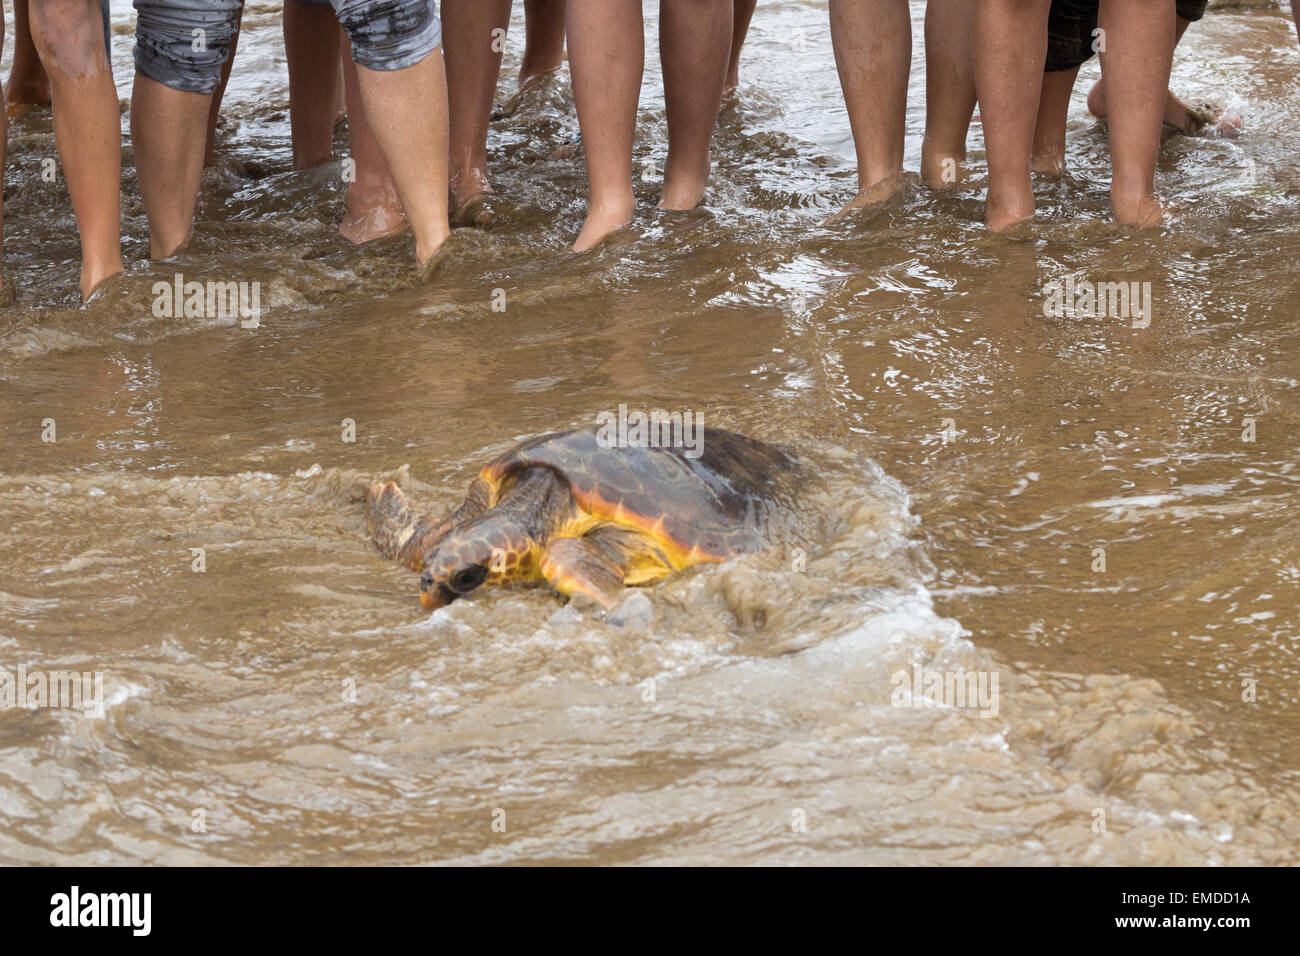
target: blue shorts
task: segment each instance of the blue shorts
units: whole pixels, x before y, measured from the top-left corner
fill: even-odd
[[[244,0],[132,0],[137,13],[135,64],[137,72],[175,90],[210,94],[215,90],[239,27]],[[441,44],[441,26],[432,0],[328,0],[351,40],[353,61],[369,69],[391,71],[417,64]]]

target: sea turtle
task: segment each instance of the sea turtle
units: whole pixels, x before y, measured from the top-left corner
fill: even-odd
[[[426,609],[440,608],[484,585],[546,581],[564,596],[588,598],[608,609],[618,602],[625,586],[648,585],[686,567],[765,549],[774,511],[788,501],[799,462],[788,451],[719,428],[701,428],[695,448],[659,447],[642,442],[613,448],[597,428],[549,434],[520,444],[488,464],[471,483],[465,502],[442,520],[416,515],[395,483],[377,483],[368,490],[366,505],[367,528],[380,554],[421,573],[420,600]]]

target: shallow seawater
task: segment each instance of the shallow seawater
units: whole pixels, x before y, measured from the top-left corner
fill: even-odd
[[[972,180],[948,195],[912,183],[884,209],[820,226],[855,191],[852,149],[821,2],[760,3],[742,65],[742,88],[721,115],[708,208],[671,216],[653,210],[665,145],[658,61],[650,42],[637,151],[639,228],[630,241],[581,257],[566,251],[582,220],[583,165],[550,154],[577,125],[564,79],[492,126],[492,167],[508,208],[490,232],[457,231],[461,251],[435,287],[416,286],[406,238],[358,251],[335,237],[342,190],[338,164],[292,172],[279,5],[249,3],[213,170],[207,172],[194,248],[176,262],[145,264],[146,228],[126,148],[124,224],[132,282],[120,297],[77,308],[77,240],[65,189],[32,174],[54,152],[48,110],[11,123],[4,262],[23,297],[3,318],[0,364],[0,667],[104,672],[105,719],[64,709],[0,710],[0,860],[9,863],[468,863],[1295,864],[1300,836],[1300,169],[1300,47],[1282,10],[1219,8],[1190,31],[1175,60],[1175,90],[1216,98],[1244,115],[1243,136],[1167,138],[1159,188],[1179,209],[1165,228],[1135,236],[1108,222],[1106,133],[1082,105],[1097,65],[1085,67],[1071,111],[1068,177],[1038,182],[1039,220],[1020,238],[992,238],[982,227],[983,152],[978,122],[972,127]],[[588,423],[619,406],[693,411],[708,423],[794,446],[813,467],[797,516],[807,545],[694,570],[651,590],[650,624],[618,628],[539,589],[498,591],[428,614],[418,607],[416,576],[377,558],[365,540],[361,497],[370,481],[394,479],[429,511],[453,508],[479,466],[524,437]],[[151,286],[175,275],[262,283],[262,321],[154,318]],[[1151,282],[1153,321],[1044,317],[1043,285],[1064,278]],[[896,678],[917,672],[997,679],[994,706],[922,706]],[[906,166],[917,169],[925,99],[919,3]],[[124,102],[130,95],[131,14],[118,10],[113,59]],[[500,97],[512,93],[523,23],[515,16]]]

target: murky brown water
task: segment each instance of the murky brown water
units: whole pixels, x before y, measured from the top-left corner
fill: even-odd
[[[642,234],[634,243],[580,258],[565,251],[583,216],[581,160],[552,162],[548,152],[577,126],[565,87],[493,126],[497,188],[516,204],[491,233],[458,233],[465,250],[436,288],[415,288],[400,240],[360,254],[333,237],[341,202],[337,167],[291,173],[278,3],[249,5],[216,169],[208,177],[194,253],[174,264],[137,265],[128,295],[77,310],[75,229],[64,189],[32,174],[54,149],[46,112],[12,125],[5,264],[24,292],[1,354],[0,666],[104,671],[106,719],[56,709],[0,711],[0,861],[86,863],[1296,863],[1300,758],[1300,224],[1300,49],[1280,10],[1220,10],[1192,30],[1174,65],[1178,90],[1219,97],[1246,114],[1245,137],[1166,141],[1160,185],[1183,208],[1167,229],[1134,238],[1108,224],[1106,138],[1081,105],[1096,64],[1085,70],[1072,112],[1069,179],[1040,185],[1040,219],[1026,239],[991,238],[980,225],[984,159],[975,127],[975,182],[952,197],[913,188],[884,211],[824,229],[817,224],[853,192],[852,150],[821,4],[764,0],[753,23],[740,98],[722,117],[709,210],[680,216],[651,212],[657,181],[640,182]],[[428,615],[417,606],[414,576],[375,557],[363,538],[361,494],[367,481],[393,476],[434,510],[455,504],[478,465],[519,438],[586,422],[619,405],[694,410],[710,423],[797,445],[825,476],[806,498],[806,529],[817,541],[802,573],[772,555],[694,571],[654,590],[650,632],[614,628],[539,591],[495,592]],[[262,327],[151,315],[151,284],[174,274],[262,282]],[[1041,286],[1064,277],[1152,282],[1154,320],[1043,318]],[[894,674],[914,667],[998,675],[997,716],[970,707],[893,707]],[[637,161],[664,155],[657,63],[649,63]],[[919,5],[907,167],[917,169],[923,104]],[[127,254],[138,263],[147,246],[128,150]],[[119,9],[113,61],[126,98],[130,74],[128,12]]]

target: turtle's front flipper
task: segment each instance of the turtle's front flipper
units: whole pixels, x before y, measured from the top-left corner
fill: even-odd
[[[422,571],[424,555],[446,532],[451,525],[451,517],[440,520],[418,515],[410,508],[402,491],[392,482],[372,485],[367,494],[366,505],[366,519],[368,531],[380,555],[390,560],[394,558],[411,571]]]
[[[541,571],[550,584],[559,592],[569,597],[579,597],[591,600],[608,609],[618,602],[623,593],[623,569],[591,541],[580,538],[555,538],[547,544],[541,555]]]
[[[381,556],[390,560],[396,558],[412,571],[421,571],[423,550],[418,547],[419,541],[424,538],[433,523],[426,517],[417,516],[409,506],[403,493],[392,481],[385,484],[377,483],[371,486],[366,497],[366,523],[370,536]]]
[[[369,488],[366,499],[366,519],[368,531],[381,556],[391,560],[395,558],[411,571],[421,572],[425,555],[454,526],[485,511],[490,505],[491,489],[481,477],[472,482],[465,502],[448,516],[441,519],[415,515],[402,492],[393,482],[374,484]]]

